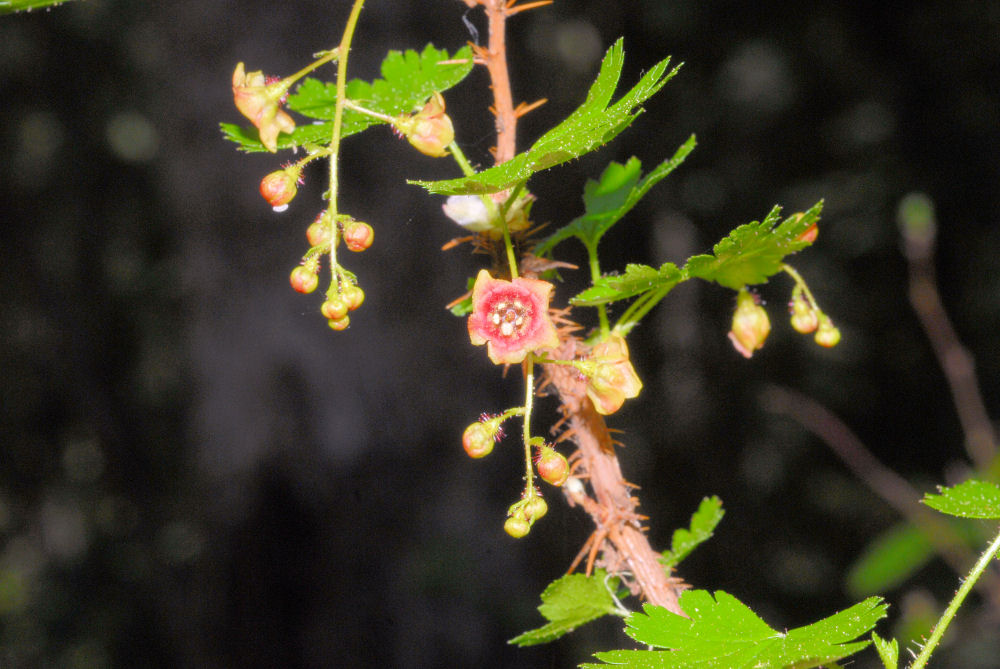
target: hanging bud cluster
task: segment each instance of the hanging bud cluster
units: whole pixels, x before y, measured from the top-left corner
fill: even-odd
[[[373,231],[370,225],[346,215],[336,216],[336,223],[327,210],[323,210],[307,228],[306,235],[310,248],[302,260],[301,264],[292,270],[290,280],[293,289],[304,294],[312,293],[318,288],[319,280],[320,260],[343,242],[349,250],[360,252],[370,247],[373,240]],[[349,313],[359,308],[365,300],[365,293],[358,285],[356,276],[338,264],[333,273],[333,280],[320,309],[331,329],[338,331],[346,329],[350,323]]]

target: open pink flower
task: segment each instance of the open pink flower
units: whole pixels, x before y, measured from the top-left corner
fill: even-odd
[[[277,150],[277,138],[280,132],[291,133],[295,128],[295,123],[290,115],[278,108],[291,83],[280,82],[268,85],[264,74],[260,71],[246,73],[241,61],[234,71],[232,83],[235,104],[239,111],[245,116],[258,128],[262,144],[272,153]]]
[[[643,385],[629,360],[629,353],[624,338],[616,334],[611,334],[608,338],[594,346],[583,364],[588,381],[586,391],[598,412],[605,415],[616,412],[623,404],[625,399],[637,397]]]
[[[521,277],[508,281],[492,278],[486,270],[480,270],[473,288],[473,311],[468,320],[468,326],[471,342],[475,345],[487,344],[489,357],[496,364],[510,364],[522,362],[529,352],[544,348],[556,348],[559,344],[559,338],[548,313],[553,285],[546,281]]]

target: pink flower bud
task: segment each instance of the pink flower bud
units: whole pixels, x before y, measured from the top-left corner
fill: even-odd
[[[539,449],[539,453],[536,460],[536,468],[540,477],[547,482],[555,486],[562,486],[568,478],[569,474],[569,468],[568,463],[565,457],[554,449],[548,446],[544,446]]]
[[[318,286],[319,279],[315,272],[304,266],[298,266],[291,272],[290,281],[293,289],[300,293],[307,294],[312,293]]]
[[[297,192],[297,184],[299,177],[299,170],[292,168],[285,168],[268,174],[262,180],[260,186],[260,193],[269,204],[277,211],[283,211],[287,209],[287,205],[295,196]]]
[[[347,248],[354,252],[360,252],[369,248],[373,244],[374,232],[372,226],[366,223],[354,220],[350,220],[343,224],[342,238]]]

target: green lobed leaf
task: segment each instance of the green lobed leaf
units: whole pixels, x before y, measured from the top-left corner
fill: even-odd
[[[713,254],[694,256],[688,260],[684,270],[687,277],[713,281],[725,287],[737,290],[744,286],[765,283],[769,277],[779,272],[785,257],[809,246],[810,242],[800,240],[799,236],[818,221],[823,205],[821,201],[805,212],[792,215],[779,224],[781,208],[776,205],[763,221],[741,225],[713,247]]]
[[[524,182],[535,173],[581,156],[609,142],[631,124],[642,110],[640,105],[659,90],[679,70],[679,66],[667,72],[669,58],[659,62],[648,71],[632,89],[613,104],[609,104],[619,80],[624,60],[623,40],[619,39],[607,52],[601,64],[600,70],[583,104],[561,123],[544,134],[526,151],[503,163],[468,177],[439,181],[409,181],[425,188],[432,193],[447,195],[486,194],[502,191]]]
[[[922,502],[928,506],[946,514],[967,518],[992,519],[1000,519],[1000,487],[992,483],[973,479],[952,487],[939,487],[940,495],[926,494]]]
[[[0,15],[21,11],[29,11],[36,9],[47,8],[63,4],[67,0],[0,0]]]
[[[867,634],[886,613],[887,606],[879,597],[872,597],[818,622],[783,633],[773,629],[736,598],[722,591],[717,591],[714,597],[706,591],[693,590],[681,594],[680,605],[690,618],[677,615],[663,608],[645,604],[641,613],[635,613],[628,618],[626,632],[640,643],[670,650],[648,651],[630,650],[599,653],[595,656],[606,664],[581,665],[593,668],[611,665],[630,667],[660,667],[672,669],[739,669],[792,667],[805,669],[835,662],[866,647],[871,641],[855,641],[862,635]]]
[[[897,639],[885,640],[880,637],[873,631],[871,635],[873,643],[884,666],[888,669],[897,669],[898,665],[898,656],[899,654],[898,643]]]
[[[658,269],[644,265],[634,264],[627,265],[625,273],[621,275],[606,275],[597,280],[592,286],[569,300],[575,306],[594,306],[632,297],[656,289],[668,291],[685,278],[681,270],[672,263],[666,263]]]
[[[717,496],[703,498],[698,509],[692,516],[689,529],[680,528],[674,531],[670,551],[664,551],[660,561],[663,565],[669,568],[675,567],[684,559],[700,544],[713,536],[714,530],[724,515],[721,501]]]
[[[623,275],[607,275],[597,280],[592,286],[569,300],[574,306],[595,306],[633,297],[652,291],[661,291],[660,300],[678,283],[693,278],[708,280],[736,290],[745,285],[765,283],[770,276],[779,272],[786,256],[812,244],[797,238],[818,221],[823,202],[821,201],[805,212],[792,215],[779,224],[781,207],[774,207],[763,221],[741,225],[713,247],[713,254],[696,255],[690,258],[681,270],[672,263],[666,263],[658,269],[643,265],[628,265]]]
[[[545,255],[558,243],[575,235],[588,247],[595,248],[601,237],[630,211],[652,187],[679,166],[697,144],[693,134],[675,153],[673,157],[664,161],[645,176],[640,183],[641,163],[638,158],[633,157],[624,165],[613,161],[609,164],[598,181],[588,180],[584,190],[585,213],[561,228],[537,245],[534,250],[535,255]]]
[[[473,67],[471,49],[465,46],[453,55],[428,44],[420,54],[413,50],[389,52],[381,65],[382,77],[371,82],[355,79],[348,81],[345,91],[347,98],[372,111],[391,116],[411,111],[424,103],[433,93],[448,90],[466,77]],[[300,125],[291,134],[281,133],[278,138],[278,149],[298,147],[306,143],[328,143],[332,133],[336,101],[336,85],[307,77],[288,98],[287,108],[319,122]],[[246,152],[267,151],[260,142],[256,128],[223,123],[222,127],[225,138],[235,142]],[[384,121],[346,109],[343,114],[341,136],[346,137],[355,134]],[[465,62],[443,63],[452,60]]]
[[[542,615],[550,622],[543,627],[528,631],[512,639],[508,643],[523,646],[535,645],[550,642],[586,623],[608,614],[616,614],[618,610],[611,592],[617,585],[617,578],[607,579],[606,571],[596,570],[590,577],[580,574],[570,574],[559,579],[550,584],[541,595],[542,603],[538,608]]]

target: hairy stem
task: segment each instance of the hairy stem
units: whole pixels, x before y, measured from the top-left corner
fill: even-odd
[[[343,117],[346,99],[347,65],[351,43],[364,0],[354,0],[352,8],[338,50],[339,55],[336,88],[337,95],[330,147],[329,203],[328,207],[330,224],[333,228],[334,237],[330,249],[331,270],[336,278],[337,290],[340,291],[341,280],[336,255],[338,228],[336,224],[338,209],[338,174],[339,154]]]

